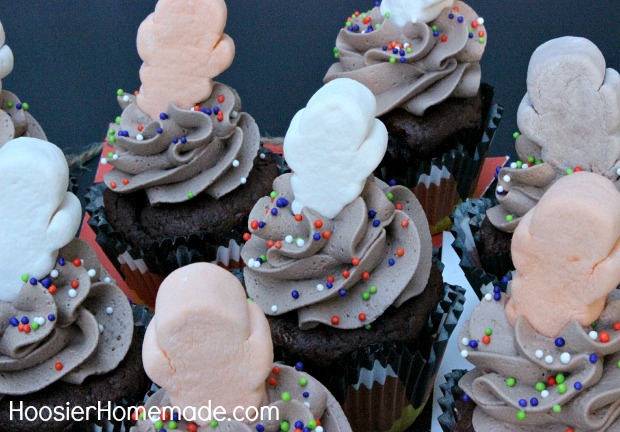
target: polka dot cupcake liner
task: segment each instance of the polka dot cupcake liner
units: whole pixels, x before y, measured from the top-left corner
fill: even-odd
[[[460,265],[476,294],[481,298],[485,295],[485,288],[491,285],[505,284],[514,268],[510,253],[497,253],[487,258],[484,264],[481,259],[481,249],[480,230],[482,223],[486,218],[486,211],[497,204],[496,199],[486,198],[470,199],[457,207],[453,216],[453,225],[451,229],[455,239],[453,243],[453,247],[460,258]]]
[[[505,110],[493,101],[493,87],[483,84],[483,122],[478,130],[454,134],[449,150],[438,156],[424,159],[416,158],[407,159],[400,156],[396,159],[391,158],[388,151],[375,173],[377,177],[387,182],[394,180],[399,184],[405,185],[413,191],[425,210],[432,234],[439,233],[450,228],[450,217],[456,205],[466,200],[474,194],[480,173],[485,159]]]

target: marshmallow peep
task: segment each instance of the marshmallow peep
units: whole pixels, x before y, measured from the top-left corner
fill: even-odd
[[[212,264],[196,263],[176,270],[167,277],[159,288],[156,301],[157,311],[146,332],[143,348],[143,361],[145,369],[150,378],[167,391],[172,405],[179,407],[223,406],[229,416],[237,406],[259,408],[268,401],[265,383],[272,367],[273,349],[269,325],[261,309],[251,301],[247,300],[240,282],[229,272]]]
[[[9,141],[0,148],[0,194],[4,203],[0,207],[0,230],[4,246],[0,250],[0,301],[10,302],[14,300],[24,283],[22,276],[39,279],[46,276],[54,267],[59,249],[68,244],[74,237],[79,227],[81,219],[81,206],[77,197],[67,191],[69,174],[65,156],[61,150],[53,144],[36,138],[22,137]]]
[[[5,78],[7,76],[12,72],[14,64],[14,57],[12,51],[8,45],[5,45],[5,39],[6,41],[5,32],[1,22],[0,24],[0,80]],[[0,81],[0,90],[2,90],[2,85]]]
[[[382,0],[380,10],[383,15],[389,13],[390,19],[399,26],[403,26],[409,22],[419,22],[428,23],[438,18],[442,10],[446,8],[454,6],[454,0]]]
[[[572,321],[577,321],[583,326],[589,325],[598,319],[604,308],[609,295],[620,283],[620,195],[612,183],[602,176],[587,172],[579,172],[560,179],[544,195],[536,206],[525,215],[514,233],[512,244],[512,256],[517,272],[511,284],[511,297],[506,307],[506,315],[513,326],[519,316],[525,317],[538,332],[549,337],[557,337],[564,327]]]
[[[284,143],[284,156],[293,172],[291,183],[295,197],[292,208],[295,213],[301,213],[301,209],[307,206],[324,217],[332,219],[338,215],[344,207],[358,197],[362,191],[368,177],[381,162],[387,147],[388,133],[382,122],[375,118],[376,112],[376,99],[369,89],[358,82],[350,79],[343,78],[331,81],[314,94],[306,106],[295,115],[287,132]]]
[[[212,79],[227,69],[232,63],[235,52],[234,41],[224,33],[227,17],[227,8],[224,0],[160,0],[157,4],[154,12],[147,17],[138,30],[137,42],[138,52],[144,62],[139,73],[142,84],[137,100],[138,106],[153,119],[159,118],[160,113],[167,111],[170,103],[181,109],[189,109],[199,102],[205,100],[211,95],[213,87]]]

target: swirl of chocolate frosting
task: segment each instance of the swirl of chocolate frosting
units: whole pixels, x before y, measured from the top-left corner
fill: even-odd
[[[438,104],[451,97],[465,98],[475,96],[479,89],[481,77],[480,61],[486,45],[486,31],[477,14],[465,3],[458,1],[453,8],[445,8],[437,19],[429,23],[419,22],[409,22],[401,27],[381,14],[379,7],[375,7],[365,17],[350,17],[351,26],[340,31],[336,43],[339,62],[332,65],[324,79],[324,83],[339,78],[350,78],[360,82],[370,89],[377,99],[377,116],[382,115],[396,108],[402,108],[419,117],[430,107]],[[391,48],[393,41],[400,45]]]
[[[368,180],[360,196],[348,204],[334,219],[327,219],[307,207],[303,208],[300,215],[294,215],[289,206],[294,199],[290,183],[291,175],[285,174],[274,181],[274,194],[258,201],[250,215],[251,237],[242,250],[242,257],[248,265],[244,270],[245,285],[248,293],[267,315],[278,315],[297,310],[300,329],[307,329],[323,324],[341,328],[358,328],[373,322],[390,306],[399,306],[407,300],[421,293],[426,285],[431,265],[431,239],[427,221],[419,203],[410,190],[401,186],[390,187],[371,176]]]
[[[27,111],[24,107],[24,105],[16,95],[3,89],[0,93],[0,146],[9,141],[23,136],[37,138],[48,141],[42,128],[36,120]]]
[[[206,193],[215,198],[220,198],[245,183],[251,170],[260,145],[260,135],[258,127],[250,115],[241,111],[241,102],[236,90],[216,82],[211,96],[190,110],[182,110],[171,104],[167,113],[162,113],[159,119],[152,119],[138,108],[134,96],[126,94],[118,98],[123,110],[119,124],[112,125],[110,131],[113,138],[116,155],[105,160],[114,166],[113,170],[104,176],[105,184],[116,192],[127,193],[144,189],[151,204],[185,202],[200,193]]]
[[[81,384],[88,376],[104,374],[116,368],[125,356],[131,343],[133,331],[131,307],[123,293],[113,282],[100,264],[94,251],[87,243],[77,238],[60,250],[58,262],[50,276],[39,281],[35,279],[25,283],[14,302],[0,302],[0,395],[23,395],[39,391],[60,380],[74,384]]]
[[[538,333],[523,317],[519,317],[514,327],[510,325],[504,312],[506,295],[499,301],[483,301],[463,327],[460,337],[460,350],[467,350],[467,357],[476,367],[461,379],[459,386],[477,403],[472,422],[476,431],[500,430],[533,432],[542,430],[562,432],[570,428],[582,431],[620,431],[620,385],[620,333],[614,329],[620,319],[620,290],[613,291],[599,320],[590,328],[585,328],[575,321],[566,326],[558,338],[549,338]],[[462,340],[479,341],[491,328],[490,343],[481,344],[474,350]],[[514,378],[515,385],[507,385],[507,378]],[[548,378],[553,378],[555,384],[549,385]],[[526,413],[517,418],[519,412]]]
[[[311,421],[320,420],[323,429],[327,431],[346,432],[351,430],[338,403],[322,384],[312,377],[291,367],[283,365],[275,365],[269,380],[272,384],[264,383],[267,389],[268,401],[258,412],[272,414],[272,419],[260,419],[244,422],[231,418],[217,423],[217,429],[226,432],[250,432],[258,430],[259,423],[265,432],[277,432],[281,430],[282,420],[293,426],[299,421],[306,425]],[[165,408],[171,406],[170,400],[165,390],[161,388],[148,400],[144,408],[145,414],[153,407]],[[130,428],[132,432],[145,432],[153,430],[153,421],[147,418],[138,421],[135,427]],[[189,431],[188,425],[196,426],[195,422],[184,420],[181,411],[180,420],[176,425],[178,431]],[[285,391],[292,397],[289,401],[283,402],[282,395]],[[227,414],[239,417],[245,413],[241,410],[237,412]],[[249,418],[257,411],[249,410]],[[275,419],[276,411],[279,416],[279,420]]]

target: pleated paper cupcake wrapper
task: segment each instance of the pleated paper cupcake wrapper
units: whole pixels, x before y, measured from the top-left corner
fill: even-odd
[[[497,200],[488,198],[470,199],[457,207],[453,216],[453,225],[451,230],[454,236],[453,247],[460,258],[460,266],[463,270],[466,277],[480,299],[484,294],[482,288],[490,284],[496,284],[500,282],[506,282],[505,278],[514,270],[514,266],[510,254],[498,254],[489,258],[484,267],[480,258],[481,245],[479,232],[483,221],[486,217],[486,211],[497,204]]]
[[[304,370],[322,382],[341,404],[354,432],[400,432],[412,425],[423,410],[432,390],[434,381],[449,338],[463,310],[465,289],[444,283],[444,294],[418,338],[419,343],[411,344],[396,342],[388,342],[358,349],[350,353],[336,366],[327,371],[323,368],[319,369],[308,363],[304,363]],[[294,366],[297,355],[277,349],[276,353],[277,359]]]
[[[452,432],[459,420],[457,410],[457,402],[463,397],[464,393],[458,386],[459,381],[467,372],[467,370],[458,370],[454,370],[445,375],[446,382],[440,386],[441,391],[443,396],[437,399],[443,413],[438,417],[438,421],[441,427],[444,432]]]
[[[96,240],[112,263],[123,277],[133,295],[133,301],[154,308],[157,291],[164,278],[173,271],[183,266],[197,262],[214,262],[228,269],[241,268],[243,264],[240,256],[241,246],[235,239],[229,240],[228,244],[219,245],[209,242],[206,237],[196,234],[167,238],[152,244],[147,248],[138,248],[129,244],[122,233],[114,229],[107,219],[107,215],[103,206],[103,193],[106,186],[102,182],[92,186],[86,196],[88,203],[86,209],[90,213],[89,225],[93,230],[96,236]]]
[[[417,158],[392,160],[388,152],[375,174],[387,183],[395,179],[397,184],[405,185],[413,191],[425,210],[433,234],[449,229],[451,222],[449,217],[458,203],[465,200],[474,194],[484,161],[503,115],[504,109],[493,101],[493,88],[486,85],[483,90],[483,123],[479,131],[456,134],[453,138],[453,143],[448,151],[431,159]]]

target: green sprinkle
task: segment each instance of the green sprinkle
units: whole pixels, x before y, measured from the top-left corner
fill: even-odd
[[[307,378],[303,377],[299,379],[299,384],[301,387],[305,387],[308,383],[308,382]]]
[[[556,382],[557,384],[561,384],[565,382],[565,376],[563,374],[560,374],[556,375]]]
[[[195,196],[196,195],[192,192],[190,192],[187,194],[187,198],[189,199],[193,199]]]
[[[115,124],[120,125],[121,121],[121,117],[119,116],[117,116],[115,120]]]
[[[247,301],[253,302],[253,298],[249,297],[248,296]]]
[[[163,421],[159,420],[155,422],[153,426],[154,426],[155,430],[159,430],[163,429]]]
[[[566,170],[566,174],[569,175],[575,172],[574,171],[574,170],[569,168],[569,169]]]
[[[552,409],[555,414],[556,412],[556,414],[561,412],[561,406],[557,404],[555,406],[554,404]]]
[[[485,41],[485,39],[481,37],[480,39],[479,37],[479,43],[483,44]]]
[[[15,104],[11,101],[8,101],[7,104],[8,108],[12,108],[14,105]]]
[[[517,420],[522,421],[526,419],[526,413],[523,411],[519,411],[516,416]]]
[[[362,298],[365,302],[366,301],[370,300],[370,293],[368,292],[363,292],[362,294]]]
[[[370,294],[376,294],[377,290],[377,287],[375,285],[371,285],[370,288]]]
[[[119,96],[122,96],[124,94],[124,90],[122,89],[118,89],[116,93],[118,97]]]
[[[335,53],[334,56],[335,59],[339,59],[340,55],[339,57],[339,53]]]
[[[536,165],[539,165],[543,163],[544,162],[540,159],[536,161]]]
[[[347,21],[345,24],[345,26],[349,27],[353,24],[352,23],[351,21]]]
[[[29,110],[29,104],[25,102],[23,102],[22,105],[22,109],[25,111]]]
[[[567,390],[567,388],[565,384],[558,384],[558,388],[557,389],[559,394],[564,394]]]
[[[168,429],[174,430],[177,429],[177,423],[174,421],[170,421],[168,424]]]
[[[282,400],[285,402],[289,402],[291,400],[291,396],[289,392],[283,392],[281,396]]]
[[[523,162],[519,160],[519,161],[516,162],[517,168],[522,168],[523,164]]]
[[[485,331],[485,335],[490,336],[492,335],[493,331],[491,328],[486,328]]]
[[[438,26],[436,25],[434,25],[431,27],[433,31],[437,31],[438,30]]]
[[[315,429],[317,425],[316,426],[316,421],[314,420],[310,420],[307,425],[310,429]]]
[[[511,377],[510,377],[506,379],[506,385],[509,387],[514,387],[516,383],[516,382],[515,378]]]
[[[270,194],[270,198],[275,199],[277,196],[278,195],[276,191],[272,191]]]
[[[598,324],[597,320],[596,322],[595,320],[591,325],[592,328],[595,329],[596,329],[596,328]]]
[[[114,155],[114,153],[112,152],[108,152],[107,154],[107,158],[110,159],[112,159]]]
[[[533,164],[535,162],[535,158],[534,156],[530,156],[529,158],[528,156],[528,162],[529,164]]]
[[[412,53],[413,49],[411,47],[407,47],[406,52],[408,53]]]
[[[395,198],[394,197],[393,193],[389,192],[386,195],[386,197],[389,198],[387,199],[391,201]]]
[[[513,221],[514,217],[513,215],[507,215],[505,219],[506,219],[506,222],[510,222]]]
[[[537,382],[535,386],[535,387],[538,392],[541,392],[546,389],[546,385],[542,382]]]
[[[116,142],[116,137],[112,136],[111,135],[108,139],[108,143],[109,142],[113,143]]]
[[[21,276],[21,280],[24,282],[28,282],[29,279],[29,275],[28,274],[24,274]]]
[[[267,260],[266,255],[260,255],[261,260],[264,262],[268,261]]]
[[[379,29],[381,26],[380,22],[379,24],[378,22],[375,26],[375,29]]]
[[[145,420],[146,418],[146,412],[142,411],[139,415],[139,416],[141,420]]]
[[[116,130],[112,129],[109,129],[108,134],[108,135],[113,136],[116,134]]]
[[[32,322],[31,324],[31,328],[34,330],[38,330],[39,328],[39,324],[36,322]]]
[[[617,366],[619,369],[620,367],[620,361],[618,361]]]
[[[213,428],[216,428],[217,427],[219,423],[215,420],[213,420],[210,422],[210,426]]]
[[[390,63],[394,64],[396,63],[396,59],[395,57],[391,57],[389,61]]]
[[[365,330],[371,330],[372,327],[371,324],[367,324],[364,326]]]
[[[386,12],[384,16],[385,16],[385,18],[389,19],[391,16],[390,12]]]
[[[513,138],[515,139],[519,138],[521,134],[519,133],[521,132],[516,131],[518,132],[514,132],[513,134]]]
[[[284,432],[287,432],[290,428],[290,424],[286,421],[282,421],[280,426],[280,430]]]
[[[336,47],[334,47],[333,50],[334,53],[338,53],[339,51],[340,50]]]

